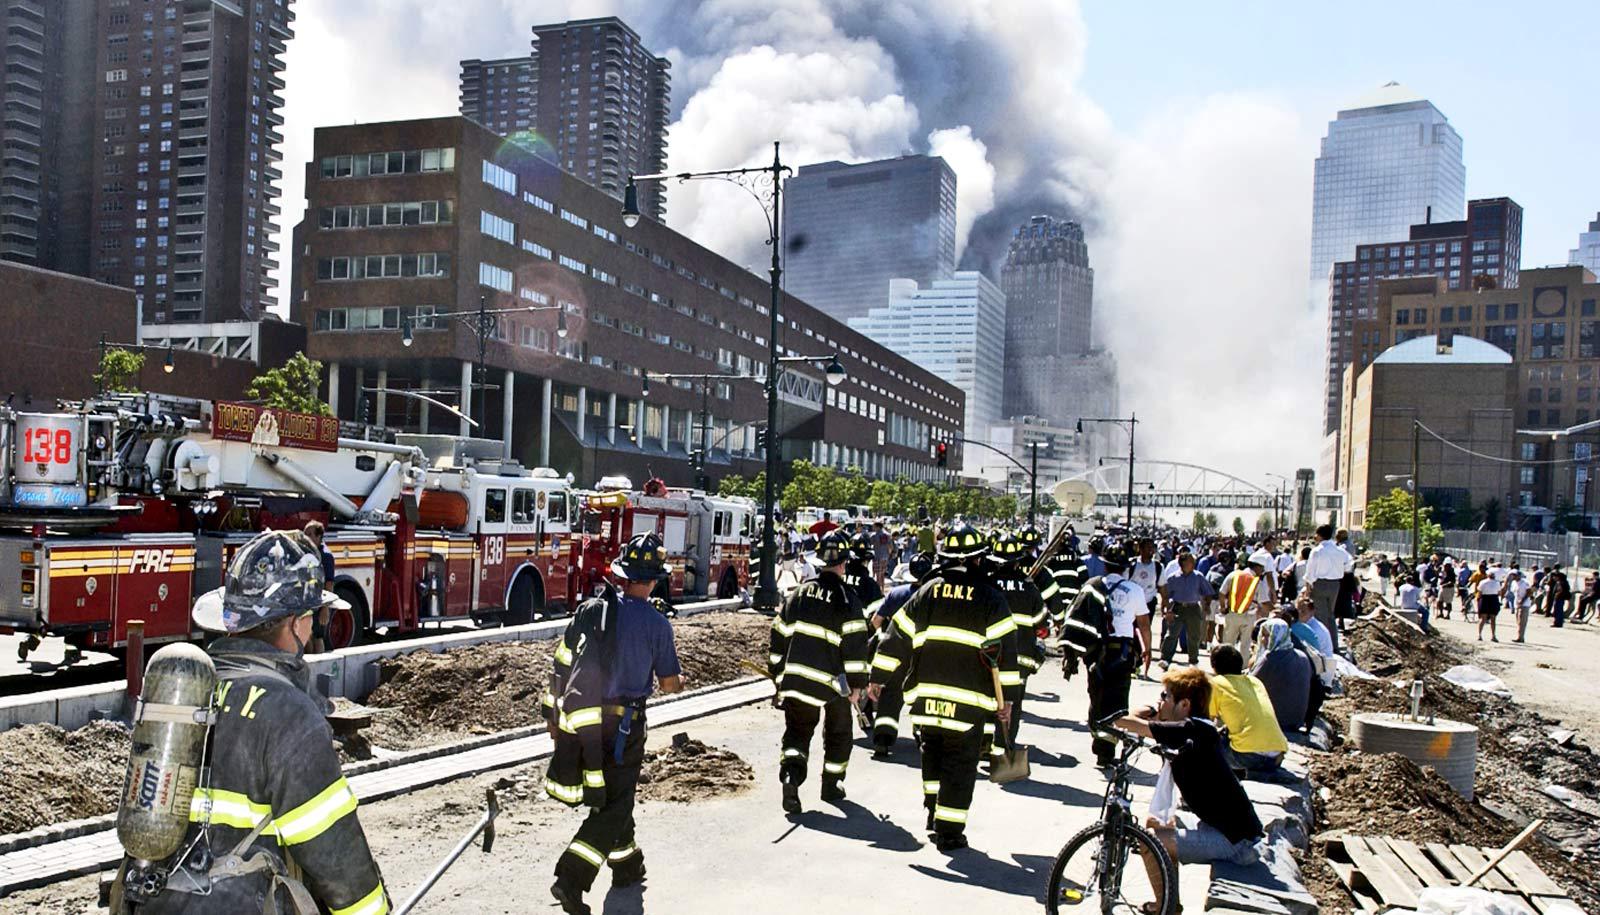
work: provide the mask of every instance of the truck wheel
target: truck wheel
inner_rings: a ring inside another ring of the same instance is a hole
[[[736,572],[729,568],[721,578],[716,595],[717,599],[731,599],[739,596],[739,591]]]
[[[349,609],[329,609],[326,627],[326,649],[330,651],[360,645],[369,638],[369,617],[364,597],[358,588],[348,582],[334,583],[332,591],[350,605]]]
[[[542,592],[534,575],[524,574],[517,578],[510,592],[505,610],[501,617],[503,624],[507,626],[523,625],[534,621],[536,610],[542,606]]]

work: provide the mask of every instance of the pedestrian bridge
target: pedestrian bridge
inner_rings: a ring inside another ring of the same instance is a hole
[[[1220,470],[1183,462],[1139,459],[1135,465],[1132,496],[1134,508],[1180,509],[1272,510],[1279,499],[1277,494],[1251,482]],[[1096,489],[1096,507],[1126,508],[1129,500],[1129,484],[1126,460],[1097,467],[1069,476],[1065,479],[1087,481]]]

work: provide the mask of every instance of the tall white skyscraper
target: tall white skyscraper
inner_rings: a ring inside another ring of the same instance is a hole
[[[1327,300],[1328,276],[1332,263],[1353,259],[1358,244],[1405,238],[1410,226],[1431,221],[1443,222],[1461,219],[1465,211],[1465,177],[1461,137],[1433,104],[1398,83],[1390,82],[1354,101],[1330,122],[1315,167],[1312,240],[1310,266],[1312,302],[1319,306]]]
[[[1569,263],[1582,265],[1600,277],[1600,213],[1597,218],[1589,223],[1587,231],[1580,233],[1578,247],[1569,251]]]
[[[1001,420],[1006,334],[1006,300],[1000,288],[978,271],[956,271],[950,279],[938,280],[923,288],[912,279],[892,279],[889,284],[889,305],[871,309],[866,315],[850,318],[849,326],[960,388],[965,394],[964,438],[988,442],[992,425]],[[977,476],[980,467],[994,455],[983,448],[962,448],[963,474]]]

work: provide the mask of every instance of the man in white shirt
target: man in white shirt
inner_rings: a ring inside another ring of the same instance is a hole
[[[1513,570],[1508,577],[1505,588],[1507,596],[1506,601],[1514,610],[1517,623],[1517,635],[1514,641],[1520,643],[1525,642],[1525,632],[1529,621],[1532,603],[1529,594],[1531,590],[1531,582],[1518,570]]]
[[[1309,584],[1316,618],[1330,633],[1334,650],[1338,647],[1335,607],[1341,584],[1347,568],[1354,563],[1349,554],[1334,543],[1332,525],[1322,524],[1314,531],[1318,541],[1307,561],[1306,578]]]
[[[1478,640],[1482,642],[1484,625],[1488,625],[1492,640],[1498,642],[1496,627],[1496,619],[1501,607],[1501,594],[1504,582],[1509,574],[1497,559],[1490,568],[1487,575],[1477,583]]]

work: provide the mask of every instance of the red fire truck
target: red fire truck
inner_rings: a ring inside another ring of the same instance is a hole
[[[600,480],[596,491],[583,494],[584,528],[589,537],[585,566],[594,569],[604,557],[615,556],[630,537],[643,533],[656,533],[661,537],[673,570],[670,579],[662,583],[657,596],[669,598],[732,598],[745,596],[749,585],[753,520],[757,512],[752,499],[716,496],[697,490],[669,489],[660,479],[652,479],[638,492],[626,478],[610,477]]]
[[[344,436],[337,420],[240,404],[137,395],[118,395],[67,405],[55,413],[0,412],[0,631],[64,637],[74,648],[114,648],[125,644],[128,620],[143,620],[148,642],[193,638],[188,612],[195,596],[218,585],[233,550],[260,530],[297,528],[312,520],[324,521],[337,574],[329,586],[353,605],[328,621],[333,648],[357,643],[374,630],[412,631],[428,623],[462,619],[522,622],[570,608],[583,594],[585,549],[571,529],[579,505],[568,479],[499,459],[500,443],[441,436],[402,436],[383,441]],[[23,655],[38,643],[35,637],[22,645]]]

